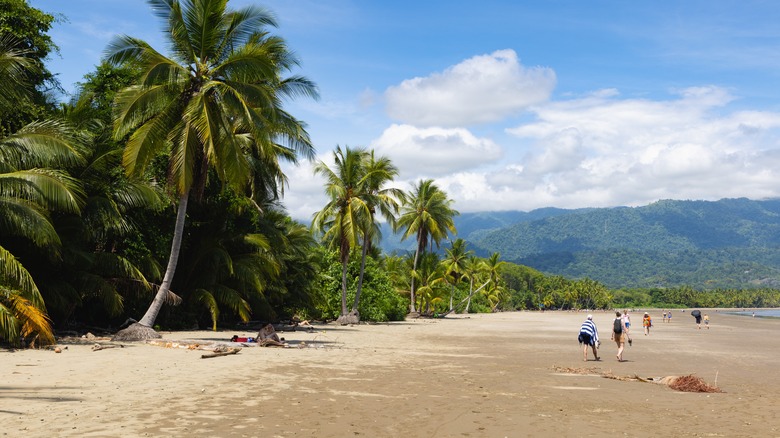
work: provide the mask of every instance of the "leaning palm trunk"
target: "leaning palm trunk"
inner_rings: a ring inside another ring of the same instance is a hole
[[[490,278],[484,284],[475,290],[469,293],[469,295],[461,301],[456,305],[455,304],[455,309],[456,309],[461,305],[468,300],[470,302],[471,297],[475,294],[481,290],[491,282]],[[441,316],[445,316],[452,312],[453,312],[453,310],[449,310]]]
[[[153,301],[140,322],[133,324],[126,328],[120,331],[114,336],[113,340],[129,341],[159,338],[160,336],[152,327],[164,303],[170,301],[170,286],[177,266],[184,228],[189,195],[189,191],[180,197],[171,250],[165,274],[161,285]]]

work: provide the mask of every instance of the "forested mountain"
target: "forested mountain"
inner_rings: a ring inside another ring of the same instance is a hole
[[[481,257],[498,251],[504,260],[526,265],[547,273],[573,278],[589,277],[612,287],[648,287],[690,285],[702,288],[780,286],[780,199],[758,201],[741,198],[716,201],[688,201],[662,200],[646,206],[570,210],[544,209],[527,212],[471,213],[455,218],[459,233]]]

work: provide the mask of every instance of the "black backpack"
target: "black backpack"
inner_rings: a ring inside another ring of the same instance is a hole
[[[622,332],[622,323],[620,318],[616,318],[614,321],[613,326],[613,332],[617,334],[621,334]]]

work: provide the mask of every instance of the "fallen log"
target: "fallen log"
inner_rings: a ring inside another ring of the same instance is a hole
[[[225,351],[220,351],[212,353],[202,355],[201,358],[209,358],[218,357],[236,354],[242,350],[239,348],[232,348]]]
[[[124,345],[118,344],[120,345],[108,345],[94,344],[92,348],[92,351],[99,351],[104,349],[115,348],[124,348]]]

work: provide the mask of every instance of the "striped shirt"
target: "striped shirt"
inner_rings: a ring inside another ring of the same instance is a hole
[[[589,334],[594,343],[598,343],[599,339],[598,332],[596,327],[592,320],[587,320],[581,325],[580,333]]]

